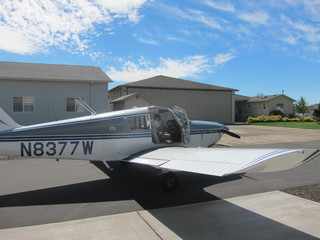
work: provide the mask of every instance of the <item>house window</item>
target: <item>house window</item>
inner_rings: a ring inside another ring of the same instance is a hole
[[[247,107],[250,108],[251,108],[251,104],[248,104]]]
[[[284,104],[277,104],[277,110],[284,110]]]
[[[25,96],[21,97],[13,97],[13,112],[34,112],[34,97],[32,96]]]
[[[266,109],[266,104],[263,104],[263,109]]]
[[[66,112],[84,112],[85,110],[83,106],[81,106],[77,100],[76,102],[76,98],[66,98]],[[84,101],[86,100],[84,98],[80,98]]]

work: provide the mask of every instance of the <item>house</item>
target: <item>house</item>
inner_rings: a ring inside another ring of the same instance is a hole
[[[134,100],[134,96],[139,96],[151,102],[146,101],[145,105],[155,105],[167,107],[179,106],[185,109],[188,114],[190,119],[194,119],[211,121],[215,121],[227,124],[234,123],[235,110],[234,99],[236,89],[228,88],[207,84],[160,75],[157,76],[134,82],[118,86],[109,91],[109,99],[114,105],[114,109],[119,109],[119,105],[114,104],[117,103],[124,98],[128,101]],[[138,95],[130,95],[132,94],[140,94]]]
[[[308,116],[314,116],[314,113],[316,109],[319,110],[319,104],[315,104],[308,106],[309,113],[305,114]]]
[[[280,110],[282,112],[287,116],[293,113],[293,104],[295,100],[283,94],[278,95],[269,95],[265,96],[249,97],[241,95],[235,95],[236,115],[236,121],[245,121],[249,116],[256,117],[262,115],[269,115],[272,111],[276,110]]]
[[[108,83],[113,81],[98,67],[90,66],[58,65],[54,64],[21,63],[12,62],[0,62],[0,107],[4,109],[15,121],[22,125],[26,125],[39,123],[58,120],[87,115],[88,113],[75,99],[80,98],[86,102],[96,113],[108,111],[108,95],[107,91],[108,87]]]

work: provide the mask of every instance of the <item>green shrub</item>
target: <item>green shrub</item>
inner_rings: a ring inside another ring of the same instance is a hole
[[[289,118],[288,121],[291,122],[299,122],[302,120],[299,118]]]
[[[297,117],[291,118],[283,117],[280,115],[275,115],[267,116],[261,115],[256,118],[252,117],[248,117],[247,122],[249,123],[266,122],[301,122],[299,121],[308,122],[315,122],[320,120],[320,119],[316,119],[315,117],[309,117],[301,118]]]
[[[283,121],[283,119],[281,115],[273,115],[269,116],[269,121],[274,122],[279,122]]]
[[[247,122],[250,123],[259,122],[258,118],[250,117],[248,117]]]
[[[268,122],[269,120],[269,116],[265,116],[261,115],[263,116],[258,116],[257,118],[259,122]]]
[[[265,122],[283,122],[281,121],[288,122],[301,122],[299,121],[312,122],[316,120],[312,117],[307,117],[303,119],[297,118],[298,117],[293,118],[289,118],[285,117],[284,118],[280,115],[275,115],[267,116],[261,115],[256,118],[252,117],[248,117],[247,121],[248,123]]]
[[[303,120],[303,122],[315,122],[316,121],[314,117],[305,117]]]

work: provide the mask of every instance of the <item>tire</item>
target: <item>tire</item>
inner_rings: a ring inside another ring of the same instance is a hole
[[[179,183],[179,180],[177,175],[171,172],[164,174],[161,179],[161,183],[163,190],[167,192],[171,192],[175,191],[178,187]]]

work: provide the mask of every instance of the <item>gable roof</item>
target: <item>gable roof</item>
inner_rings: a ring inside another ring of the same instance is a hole
[[[239,91],[236,89],[228,88],[207,84],[192,81],[175,78],[161,75],[153,77],[134,82],[126,84],[117,87],[122,87],[124,86],[129,88],[132,87],[148,88],[177,89],[201,90],[206,90],[235,91]]]
[[[27,63],[9,62],[0,62],[0,80],[28,80],[51,81],[64,81],[87,82],[112,82],[112,80],[108,77],[106,73],[102,71],[99,67],[89,66],[66,65],[50,64]]]
[[[255,97],[250,97],[242,95],[236,94],[235,95],[235,101],[238,102],[246,102],[250,103],[259,102],[267,102],[278,97],[282,96],[287,98],[293,102],[297,101],[283,94],[277,95],[270,95]]]
[[[251,97],[248,101],[248,103],[259,102],[267,102],[273,99],[280,97],[280,96],[285,97],[292,101],[293,102],[297,101],[283,94],[279,94],[281,95],[269,95],[258,97]]]
[[[151,101],[149,99],[142,95],[138,93],[130,93],[132,94],[125,95],[111,101],[109,102],[112,103],[121,102],[131,98],[134,97],[140,97],[146,100],[146,101],[151,103]]]
[[[235,95],[235,101],[238,102],[245,102],[249,100],[250,98],[250,97],[242,95],[236,94]]]
[[[315,104],[308,106],[309,109],[313,111],[314,109],[318,109],[319,108],[319,104]]]

